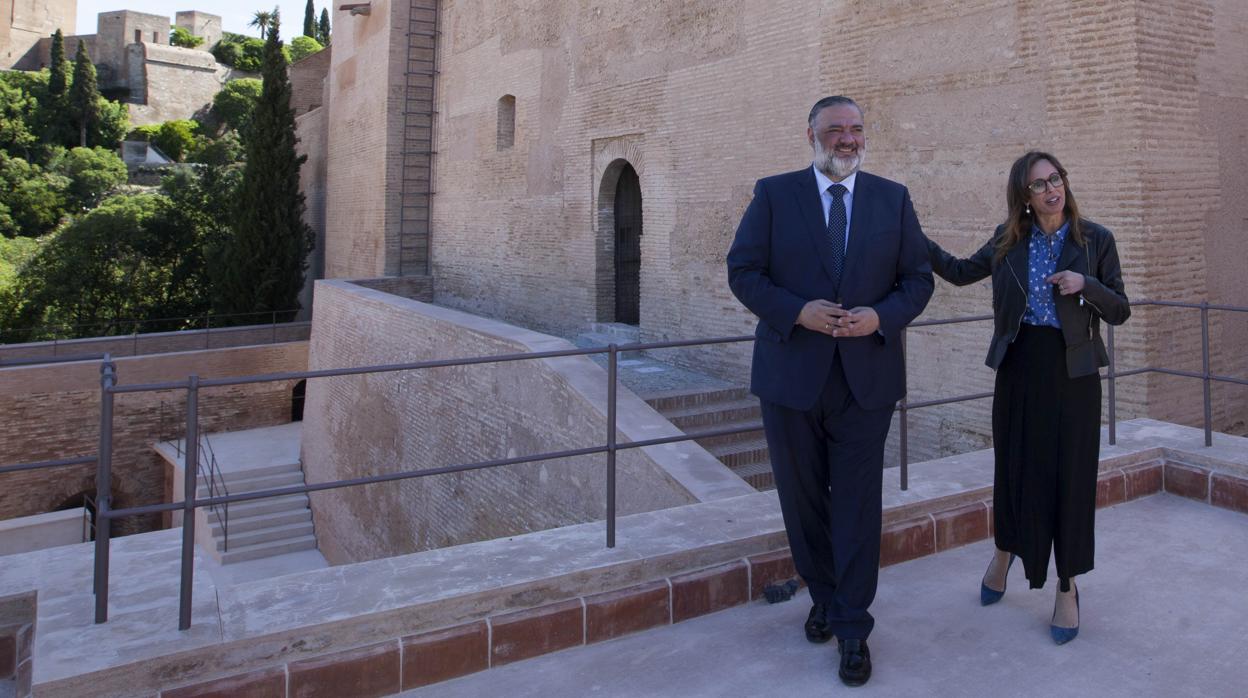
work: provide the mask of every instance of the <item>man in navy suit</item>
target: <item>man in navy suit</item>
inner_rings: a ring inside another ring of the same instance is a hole
[[[738,299],[758,317],[750,387],[760,400],[773,471],[795,567],[809,587],[813,605],[804,629],[810,642],[823,643],[836,635],[840,654],[839,677],[850,686],[868,681],[872,668],[866,640],[875,623],[868,610],[876,592],[880,550],[883,453],[894,405],[905,394],[905,369],[900,333],[924,308],[934,290],[926,243],[905,186],[859,170],[866,151],[863,112],[851,98],[837,96],[820,99],[809,113],[807,135],[814,154],[812,167],[759,180],[727,257],[730,287]]]

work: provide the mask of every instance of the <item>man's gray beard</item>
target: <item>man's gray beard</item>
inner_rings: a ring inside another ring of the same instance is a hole
[[[865,156],[865,147],[859,147],[855,156],[848,158],[836,158],[832,152],[824,150],[821,142],[816,139],[814,146],[814,163],[816,168],[831,178],[840,179],[847,177],[860,168]]]

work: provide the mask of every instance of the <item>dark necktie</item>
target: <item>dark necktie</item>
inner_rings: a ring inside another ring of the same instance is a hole
[[[831,205],[829,210],[827,235],[831,251],[833,288],[838,290],[844,267],[846,240],[847,217],[843,198],[843,194],[847,191],[846,187],[840,184],[833,184],[827,189],[831,196]]]

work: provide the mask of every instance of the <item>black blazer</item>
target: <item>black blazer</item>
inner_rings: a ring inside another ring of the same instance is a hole
[[[1077,296],[1060,294],[1054,285],[1051,290],[1066,346],[1067,375],[1072,378],[1093,374],[1108,363],[1108,355],[1099,331],[1099,321],[1119,326],[1127,320],[1131,312],[1121,275],[1120,262],[1112,234],[1106,228],[1082,218],[1080,222],[1085,239],[1085,245],[1077,245],[1068,237],[1056,266],[1056,271],[1073,270],[1085,276],[1084,290]],[[959,260],[928,239],[930,261],[936,274],[955,285],[966,285],[992,275],[994,330],[985,363],[995,369],[1001,365],[1009,345],[1017,336],[1027,304],[1028,291],[1029,246],[1025,239],[1009,250],[999,264],[994,261],[996,241],[1005,228],[1003,224],[997,228],[990,240],[969,258]]]
[[[750,389],[760,398],[795,410],[812,409],[828,377],[835,351],[839,350],[847,381],[856,401],[865,409],[878,409],[893,404],[905,394],[905,368],[899,332],[923,310],[934,289],[926,243],[905,186],[865,172],[858,173],[853,197],[848,246],[838,295],[832,285],[825,219],[813,167],[758,180],[727,257],[729,284],[736,297],[758,317]],[[841,302],[844,307],[871,306],[881,320],[878,332],[868,337],[836,338],[795,325],[802,307],[814,298]]]

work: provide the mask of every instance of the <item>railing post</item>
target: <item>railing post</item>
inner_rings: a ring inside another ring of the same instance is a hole
[[[272,331],[272,339],[271,343],[277,343],[277,312],[275,309],[272,313],[272,321],[271,325]]]
[[[905,492],[908,488],[908,421],[907,394],[903,394],[899,407],[900,411],[899,420],[900,489]],[[904,326],[900,333],[901,348],[904,362],[906,351],[906,331]]]
[[[137,339],[139,332],[139,327],[140,323],[136,321],[134,325],[132,341],[132,356],[138,356],[137,343]]]
[[[1205,447],[1212,447],[1212,421],[1211,398],[1210,349],[1208,318],[1209,303],[1205,299],[1201,304],[1202,354],[1204,426]]]
[[[1107,381],[1108,385],[1108,429],[1109,445],[1116,445],[1116,361],[1114,345],[1115,339],[1114,325],[1107,325],[1107,352],[1109,356],[1108,375]]]
[[[606,544],[608,548],[615,548],[616,484],[616,454],[617,398],[617,370],[618,348],[614,342],[608,346],[608,369],[607,462],[606,505]]]
[[[96,479],[96,531],[94,565],[95,623],[99,624],[107,621],[108,609],[108,586],[111,521],[108,517],[111,506],[111,460],[112,452],[114,395],[111,391],[116,379],[115,367],[109,354],[105,354],[101,367],[101,410]]]
[[[179,630],[187,630],[191,625],[192,586],[195,537],[195,501],[197,489],[198,459],[198,405],[199,379],[197,374],[192,374],[189,378],[187,394],[186,451],[184,463],[183,529],[179,615]]]
[[[204,319],[205,341],[205,349],[210,348],[210,328],[211,316],[205,312]]]

